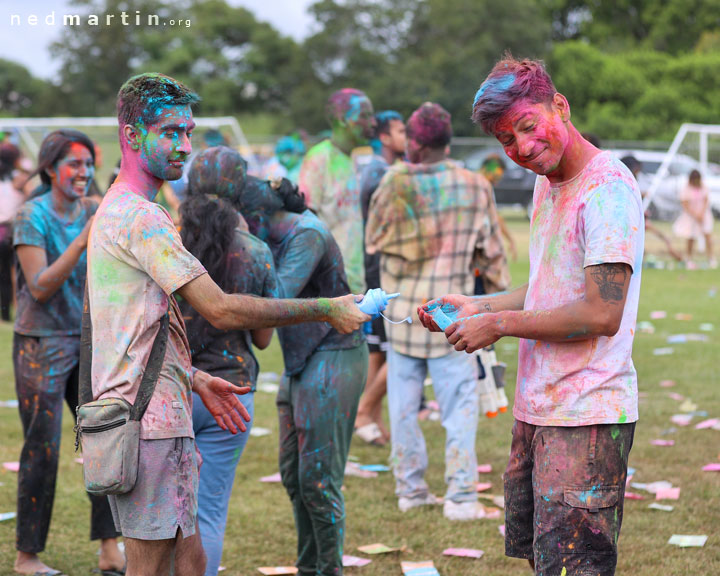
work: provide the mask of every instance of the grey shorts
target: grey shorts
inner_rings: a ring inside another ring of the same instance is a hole
[[[179,528],[184,538],[194,535],[197,517],[198,475],[194,440],[188,437],[154,440],[140,440],[138,474],[136,485],[129,493],[108,496],[116,528],[125,537],[145,540],[175,539]]]

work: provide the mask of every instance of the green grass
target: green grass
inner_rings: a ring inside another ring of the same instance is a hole
[[[700,472],[703,464],[720,459],[720,431],[697,431],[691,426],[669,436],[677,441],[673,448],[653,447],[649,442],[671,425],[669,419],[679,408],[657,384],[665,378],[678,381],[672,390],[690,398],[711,416],[720,416],[719,380],[716,367],[720,329],[720,296],[710,297],[711,288],[720,288],[720,271],[644,270],[639,320],[647,320],[651,310],[667,310],[667,320],[652,321],[657,330],[654,335],[638,334],[635,341],[634,358],[643,395],[640,401],[641,417],[629,463],[637,469],[636,481],[669,480],[683,489],[672,514],[646,509],[651,500],[626,502],[626,514],[621,536],[618,574],[638,576],[708,575],[720,573],[720,474]],[[453,525],[444,520],[440,509],[400,513],[397,509],[392,476],[388,473],[373,479],[346,478],[347,528],[346,552],[355,555],[357,546],[377,542],[406,547],[402,553],[375,557],[368,567],[347,569],[347,574],[400,575],[400,560],[433,560],[443,576],[495,575],[509,576],[530,574],[525,562],[504,558],[503,541],[497,530],[500,520]],[[295,535],[290,504],[281,485],[260,484],[259,477],[277,472],[277,422],[273,396],[256,393],[256,425],[272,428],[272,436],[251,439],[238,468],[226,536],[223,564],[228,575],[252,575],[257,566],[293,564],[295,557]],[[73,576],[89,574],[96,565],[96,545],[89,542],[89,502],[83,493],[81,467],[73,462],[72,419],[66,410],[57,495],[48,546],[43,559]],[[477,439],[478,462],[492,464],[493,494],[501,493],[503,472],[509,450],[511,418],[508,413],[493,420],[481,419]],[[423,423],[431,463],[427,476],[432,491],[443,494],[443,431],[438,423]],[[18,415],[15,409],[0,408],[0,461],[18,460],[22,437]],[[11,326],[0,325],[0,400],[15,398],[11,364]],[[676,344],[674,356],[652,356],[652,349],[663,346],[669,334],[695,332],[703,321],[717,326],[707,343]],[[519,261],[511,264],[515,286],[527,279],[527,222],[519,214],[506,214],[521,252]],[[15,520],[0,523],[0,574],[12,574]],[[0,469],[0,513],[15,510],[16,475]],[[710,535],[704,549],[679,549],[665,544],[673,533]],[[386,463],[390,451],[354,443],[350,452],[364,463]],[[517,342],[510,340],[499,344],[499,357],[508,363],[508,383],[515,382]],[[442,549],[452,547],[482,548],[486,555],[480,560],[443,558]],[[263,370],[279,372],[282,367],[277,343],[259,356]],[[674,321],[674,313],[692,313],[691,322]],[[647,246],[657,253],[658,245],[649,237]]]

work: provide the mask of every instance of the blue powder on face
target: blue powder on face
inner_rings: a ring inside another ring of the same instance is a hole
[[[487,80],[484,82],[476,93],[473,103],[473,108],[476,106],[479,100],[485,93],[488,89],[492,89],[501,92],[508,90],[512,85],[517,77],[513,73],[500,78]]]

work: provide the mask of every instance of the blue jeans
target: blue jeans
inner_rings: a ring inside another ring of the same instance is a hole
[[[234,435],[220,428],[197,394],[193,394],[193,411],[192,415],[195,441],[203,460],[200,471],[198,505],[198,523],[203,546],[207,556],[207,564],[205,576],[216,576],[220,565],[230,497],[235,477],[235,470],[247,442],[254,419],[254,392],[238,397],[248,411],[252,419],[247,425],[247,431]]]
[[[426,359],[407,356],[394,351],[391,346],[387,356],[388,368],[387,393],[391,428],[392,446],[391,458],[396,480],[396,496],[410,498],[422,497],[428,493],[428,486],[424,479],[424,474],[428,464],[426,445],[418,420],[418,415],[425,377],[429,369],[432,379],[435,396],[440,408],[442,424],[446,432],[445,457],[445,480],[447,485],[446,500],[457,502],[476,501],[477,463],[475,451],[475,440],[478,421],[477,364],[473,355],[454,351],[443,357]]]

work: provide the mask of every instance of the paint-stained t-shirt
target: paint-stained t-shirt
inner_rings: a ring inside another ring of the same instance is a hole
[[[626,263],[633,269],[620,328],[615,336],[560,343],[520,339],[518,371],[514,415],[517,419],[534,425],[551,426],[571,426],[633,422],[638,419],[637,376],[631,357],[639,299],[644,241],[644,221],[640,191],[630,171],[608,151],[595,156],[575,178],[562,183],[552,185],[546,177],[537,177],[530,237],[530,275],[524,310],[549,310],[583,299],[585,292],[585,267],[610,263]]]
[[[360,191],[354,157],[349,156],[333,145],[330,140],[325,140],[309,150],[302,163],[298,183],[300,193],[304,195],[308,206],[327,224],[341,251],[345,264],[345,272],[352,292],[358,294],[365,292],[362,237],[363,229],[360,201]]]
[[[81,331],[82,308],[87,266],[86,254],[84,251],[69,276],[56,292],[43,304],[32,297],[20,266],[18,277],[17,311],[14,329],[19,334],[38,337],[47,336],[79,336]],[[79,236],[88,221],[95,212],[97,204],[83,197],[77,201],[76,213],[69,217],[61,217],[53,210],[52,193],[48,192],[22,205],[17,213],[14,225],[14,246],[29,245],[44,249],[48,266],[52,265],[67,249],[75,238]]]
[[[369,254],[381,253],[381,284],[386,293],[399,292],[400,296],[391,302],[384,315],[398,321],[408,316],[415,318],[417,307],[432,299],[451,293],[471,294],[475,283],[474,270],[478,269],[483,278],[487,292],[494,292],[508,288],[510,279],[489,182],[481,175],[462,168],[450,160],[429,164],[396,163],[388,170],[371,200],[366,232],[366,248]],[[429,332],[418,322],[393,325],[386,323],[388,340],[394,351],[417,358],[436,358],[449,354],[453,350],[444,335]]]
[[[281,240],[270,244],[275,260],[279,296],[283,298],[329,298],[346,295],[350,292],[343,268],[343,259],[337,244],[325,224],[307,209],[303,214],[288,213]],[[292,376],[301,372],[312,354],[319,350],[334,350],[355,348],[364,342],[364,337],[360,329],[344,336],[338,332],[327,322],[311,322],[277,328],[282,349],[286,373]]]
[[[220,330],[215,328],[185,301],[179,301],[186,325],[194,367],[242,386],[250,385],[254,392],[258,371],[258,364],[252,350],[252,342],[250,330]],[[225,292],[248,294],[273,298],[277,297],[276,277],[272,254],[268,246],[245,230],[237,228],[230,247],[226,265],[231,283],[225,288]]]
[[[152,397],[141,423],[141,438],[158,439],[193,436],[191,401],[191,356],[184,323],[178,305],[170,295],[189,282],[206,272],[200,262],[185,249],[170,216],[161,206],[147,200],[125,183],[117,183],[110,188],[99,207],[91,228],[88,250],[88,279],[90,311],[93,329],[92,384],[94,399],[117,397],[134,402],[163,315],[169,310],[169,332],[164,362]]]

